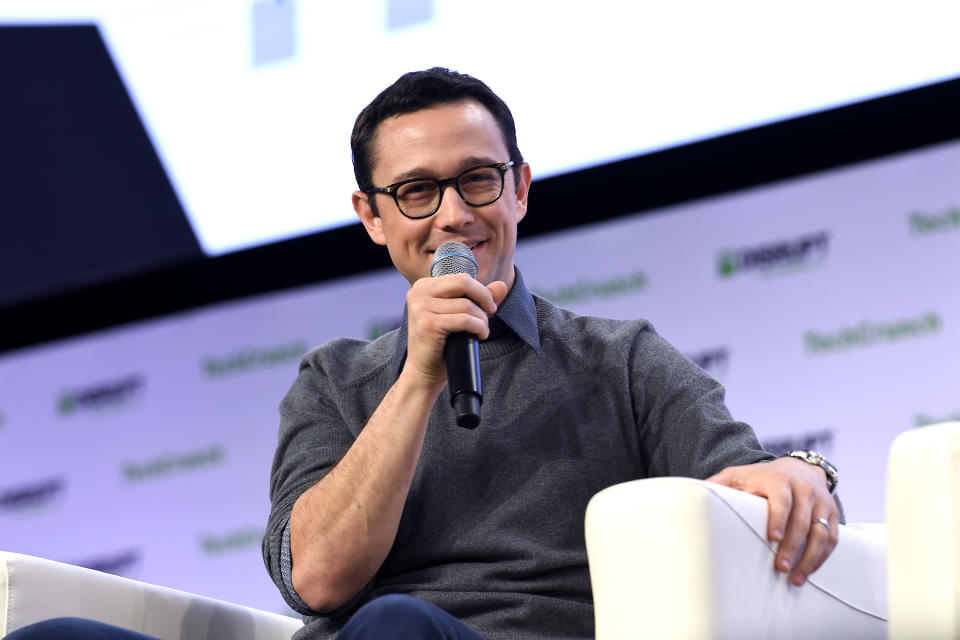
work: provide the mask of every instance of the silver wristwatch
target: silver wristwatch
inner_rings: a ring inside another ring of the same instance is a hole
[[[794,457],[813,465],[819,466],[826,474],[828,489],[831,494],[835,491],[839,478],[837,468],[824,457],[820,454],[811,450],[794,450],[782,455],[782,457],[787,456]]]

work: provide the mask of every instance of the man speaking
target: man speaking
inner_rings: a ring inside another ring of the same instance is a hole
[[[831,493],[835,480],[816,459],[774,458],[761,450],[750,427],[729,417],[721,386],[658,336],[647,321],[618,321],[574,315],[529,292],[514,261],[518,224],[526,214],[532,172],[517,147],[514,121],[507,105],[480,80],[441,68],[405,74],[373,100],[358,116],[351,140],[357,183],[352,203],[373,242],[385,246],[395,267],[409,282],[402,327],[371,342],[341,338],[311,351],[302,361],[298,377],[282,403],[279,439],[271,477],[272,508],[263,547],[267,568],[290,606],[308,616],[297,638],[592,638],[594,621],[583,525],[585,507],[593,494],[615,483],[654,476],[706,478],[769,498],[769,538],[781,542],[774,564],[800,586],[834,549],[840,513]],[[475,335],[482,377],[482,403],[476,428],[462,428],[449,397],[445,347],[453,334]],[[477,272],[430,276],[437,250],[449,242],[462,243]]]

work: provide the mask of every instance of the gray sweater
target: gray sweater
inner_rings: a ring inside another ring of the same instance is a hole
[[[421,455],[392,550],[371,583],[348,604],[333,612],[315,612],[291,589],[288,526],[293,503],[343,456],[400,372],[405,352],[407,324],[373,342],[339,339],[311,351],[301,362],[299,375],[282,404],[279,440],[271,476],[272,508],[263,545],[266,567],[289,604],[304,615],[307,624],[297,638],[332,638],[356,607],[382,594],[403,593],[422,598],[450,612],[486,638],[593,638],[593,611],[582,518],[591,495],[615,483],[653,476],[707,477],[725,467],[768,459],[748,425],[732,420],[723,402],[723,388],[656,334],[647,321],[619,321],[575,315],[529,293],[518,271],[515,285],[491,323],[492,337],[480,344],[484,397],[481,425],[474,431],[457,427],[445,392],[430,415]]]

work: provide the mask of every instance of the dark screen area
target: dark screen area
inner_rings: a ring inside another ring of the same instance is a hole
[[[203,255],[175,192],[97,29],[92,25],[62,26],[0,26],[0,300],[0,308],[57,294],[68,290],[128,276]]]

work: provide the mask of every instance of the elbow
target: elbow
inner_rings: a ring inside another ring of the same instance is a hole
[[[299,568],[293,566],[291,576],[291,583],[300,599],[312,609],[318,612],[330,612],[346,604],[359,590],[362,586],[355,588],[350,581],[316,571],[311,571],[309,567]]]

